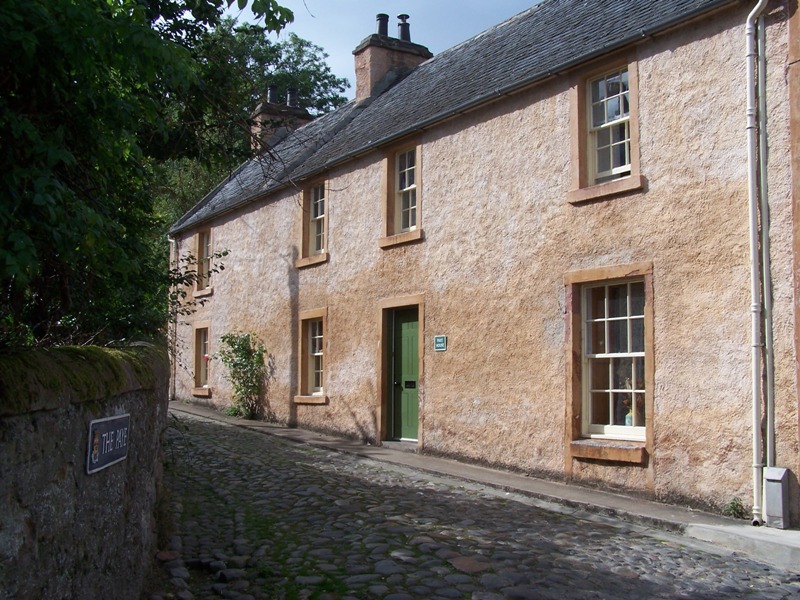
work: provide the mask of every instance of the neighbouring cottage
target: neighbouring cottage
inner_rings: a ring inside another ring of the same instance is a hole
[[[737,496],[763,518],[762,465],[784,467],[793,521],[800,519],[798,387],[798,268],[800,217],[797,211],[800,20],[794,1],[767,2],[755,29],[746,25],[756,0],[548,0],[435,57],[411,40],[404,14],[398,39],[388,36],[387,16],[378,15],[378,30],[355,48],[356,98],[341,108],[310,122],[269,102],[261,108],[292,115],[294,125],[265,127],[271,151],[244,164],[172,227],[173,257],[196,254],[202,274],[192,296],[206,302],[176,326],[173,396],[223,407],[232,392],[213,356],[223,333],[256,332],[275,360],[267,407],[283,423],[350,436],[375,444],[390,440],[411,440],[420,451],[701,507],[720,508]],[[225,271],[211,276],[211,255],[225,249]],[[769,259],[762,274],[759,255],[763,246]],[[760,52],[756,31],[766,34]]]

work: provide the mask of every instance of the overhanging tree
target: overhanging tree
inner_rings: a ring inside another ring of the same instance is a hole
[[[158,331],[166,314],[163,249],[154,250],[153,237],[164,229],[153,209],[151,167],[156,161],[213,156],[216,149],[193,138],[195,122],[183,118],[189,102],[200,117],[210,120],[215,100],[196,92],[208,86],[206,72],[196,49],[223,17],[224,0],[10,0],[0,4],[0,166],[0,348],[23,344],[109,342]],[[292,17],[273,0],[252,0],[253,11],[265,13],[265,28],[275,30]],[[226,139],[210,137],[203,141],[225,146]]]

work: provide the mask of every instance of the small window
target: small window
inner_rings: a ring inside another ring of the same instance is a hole
[[[322,253],[325,249],[325,188],[324,183],[313,187],[311,192],[310,213],[309,217],[310,221],[309,246],[308,255],[316,255]]]
[[[303,218],[302,229],[301,255],[295,262],[295,266],[300,268],[322,263],[327,261],[328,227],[327,215],[329,211],[326,182],[321,182],[313,185],[303,190],[302,211]]]
[[[384,215],[383,237],[379,240],[379,245],[384,248],[406,243],[418,241],[423,239],[421,224],[421,172],[420,153],[421,149],[419,145],[406,145],[398,149],[393,149],[387,153],[385,160],[386,192]]]
[[[634,60],[624,64],[602,70],[582,71],[576,74],[576,80],[570,94],[571,109],[572,161],[572,184],[567,196],[568,201],[574,203],[622,194],[644,189],[644,179],[640,172],[638,110],[638,65]]]
[[[400,233],[416,229],[417,220],[416,169],[416,150],[412,148],[397,154],[396,178],[395,223],[395,232]]]
[[[196,289],[199,291],[210,288],[211,282],[211,259],[212,255],[211,236],[210,230],[206,230],[199,233],[197,237],[197,274]]]
[[[322,319],[315,319],[308,322],[308,354],[309,352],[307,373],[308,381],[308,393],[312,395],[322,395],[324,391],[324,340]]]
[[[585,286],[583,290],[583,381],[584,391],[583,434],[588,437],[596,435],[625,439],[645,439],[646,396],[645,373],[645,290],[643,280],[635,280]]]
[[[567,349],[567,396],[566,425],[568,436],[568,473],[574,458],[645,465],[652,452],[653,440],[654,375],[653,312],[653,265],[649,262],[636,263],[580,270],[565,274]]]
[[[630,107],[628,70],[626,66],[591,81],[588,87],[589,117],[589,133],[590,151],[593,170],[593,184],[601,183],[630,175],[631,170],[630,145]]]
[[[298,350],[299,357],[298,394],[294,399],[295,403],[302,404],[322,404],[327,402],[326,391],[326,365],[325,361],[326,347],[326,321],[327,311],[325,308],[300,312],[300,346]]]
[[[195,329],[195,370],[194,375],[196,388],[208,388],[209,364],[210,360],[209,343],[209,329],[205,327]]]

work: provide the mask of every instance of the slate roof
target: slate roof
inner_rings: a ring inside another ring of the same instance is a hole
[[[171,233],[176,233],[259,198],[288,184],[314,175],[401,137],[558,73],[723,6],[731,4],[736,0],[544,0],[539,4],[424,62],[398,83],[377,97],[358,104],[353,101],[297,130],[274,146],[272,155],[249,160],[172,226]]]

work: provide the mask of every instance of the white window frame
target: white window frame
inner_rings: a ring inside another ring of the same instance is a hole
[[[294,404],[327,404],[328,400],[327,395],[326,372],[327,366],[326,337],[328,333],[327,307],[300,311],[299,318],[297,375],[298,389],[294,398]]]
[[[310,191],[309,206],[309,215],[308,252],[308,256],[318,255],[324,253],[326,248],[326,233],[325,229],[326,209],[326,201],[325,184],[321,183],[312,187]]]
[[[194,382],[195,388],[208,388],[208,383],[210,355],[210,336],[208,327],[198,327],[194,329],[195,359],[195,365]]]
[[[308,363],[307,361],[308,391],[309,395],[316,396],[324,395],[324,324],[322,318],[308,320]]]
[[[211,230],[200,231],[197,236],[197,273],[196,288],[198,291],[205,290],[211,287],[211,267],[212,249]]]
[[[417,199],[417,164],[416,147],[411,147],[398,152],[395,157],[395,219],[394,228],[395,234],[417,230],[417,215],[418,206]]]
[[[646,286],[643,278],[604,281],[584,285],[581,290],[582,404],[582,433],[583,437],[640,441],[646,441],[646,419],[645,408],[647,404],[645,351],[647,334],[646,303]],[[627,346],[626,351],[610,352],[605,346],[599,350],[592,347],[593,337],[592,328],[602,326],[604,343],[611,339],[610,328],[614,323],[625,323]],[[592,393],[608,393],[609,409],[609,424],[592,423]],[[622,316],[610,316],[608,288],[626,285],[626,313]],[[618,395],[631,395],[630,424],[616,424],[614,397]],[[631,359],[631,377],[622,386],[615,386],[614,375],[615,361]],[[597,318],[589,313],[591,292],[604,287],[604,312],[602,317]],[[592,369],[608,360],[607,386],[596,389],[592,388]],[[632,314],[631,288],[634,284],[642,286],[640,313]],[[636,350],[632,348],[634,322],[641,325],[641,348]],[[636,361],[641,365],[637,374]]]
[[[592,183],[598,184],[630,176],[632,172],[631,143],[631,107],[629,72],[628,66],[623,66],[589,80],[586,87],[587,121],[589,146],[588,151]],[[608,94],[609,80],[619,76],[620,82],[624,81],[623,87],[616,93]],[[601,149],[608,153],[608,168],[601,171],[598,158]],[[621,147],[624,153],[624,162],[614,167],[614,149]],[[596,85],[602,81],[602,90],[596,99],[594,93]],[[618,139],[614,139],[615,133],[621,129],[623,133]],[[602,136],[609,138],[600,145]],[[596,119],[601,111],[602,117]]]

